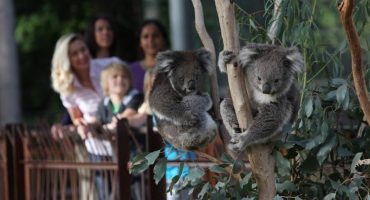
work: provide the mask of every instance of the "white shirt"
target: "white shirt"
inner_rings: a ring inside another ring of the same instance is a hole
[[[105,58],[93,59],[90,62],[90,77],[93,85],[95,89],[95,91],[89,88],[83,87],[79,82],[75,76],[73,82],[74,88],[75,88],[73,92],[66,95],[61,95],[61,99],[64,107],[66,108],[77,107],[79,108],[83,115],[84,120],[89,123],[93,122],[99,103],[103,97],[102,89],[100,83],[100,74],[103,69],[113,62],[117,62],[124,63],[123,61],[116,57],[109,58]]]

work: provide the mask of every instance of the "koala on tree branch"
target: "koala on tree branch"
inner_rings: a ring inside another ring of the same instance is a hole
[[[221,72],[226,72],[225,63],[233,63],[237,62],[243,69],[246,75],[248,86],[248,91],[254,120],[249,128],[243,132],[239,127],[231,99],[224,99],[221,103],[220,108],[223,121],[231,137],[229,148],[236,152],[240,152],[250,145],[269,142],[279,136],[284,125],[295,120],[299,109],[299,91],[296,85],[295,76],[303,70],[303,59],[297,48],[286,48],[278,46],[263,44],[249,44],[242,48],[238,55],[230,51],[222,51],[219,56],[218,66]]]
[[[200,49],[196,51],[167,51],[159,53],[156,59],[156,65],[155,67],[156,77],[154,81],[152,90],[149,97],[150,106],[154,114],[159,132],[163,138],[176,147],[188,150],[193,150],[207,145],[212,142],[216,135],[217,126],[211,116],[206,112],[212,108],[212,101],[209,95],[200,91],[201,78],[208,73],[211,74],[215,69],[210,60],[211,55],[206,49]]]

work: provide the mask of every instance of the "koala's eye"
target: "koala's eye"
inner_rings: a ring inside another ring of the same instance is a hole
[[[283,64],[285,67],[289,67],[291,64],[291,62],[289,60],[285,59],[283,60]]]
[[[179,77],[180,82],[181,81],[184,81],[184,77]]]
[[[258,77],[258,80],[261,81],[261,79],[262,78]]]
[[[279,82],[279,79],[275,79],[274,82],[277,83]]]

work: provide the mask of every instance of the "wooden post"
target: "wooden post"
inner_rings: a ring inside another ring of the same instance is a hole
[[[153,199],[151,200],[160,199],[166,199],[166,181],[164,177],[156,186],[154,179],[154,175],[153,171],[154,169],[154,165],[149,166],[149,181],[150,195],[148,199]],[[153,127],[152,116],[148,114],[147,121],[147,147],[148,147],[147,151],[150,152],[156,151],[164,147],[164,145],[162,137],[157,133],[153,131]],[[161,153],[160,157],[164,157],[164,153]]]
[[[121,200],[130,200],[131,198],[131,180],[127,165],[129,161],[129,154],[130,150],[128,140],[128,135],[129,127],[126,119],[123,119],[118,121],[117,128],[117,148],[118,166],[119,198]]]
[[[247,151],[252,170],[256,180],[259,191],[259,200],[271,200],[276,194],[274,169],[275,163],[272,153],[272,145],[252,145]],[[229,86],[234,107],[240,128],[245,130],[249,127],[253,120],[251,110],[250,108],[245,75],[241,70],[240,66],[231,64],[228,64],[227,67]],[[238,35],[236,31],[236,27],[234,9],[234,0],[227,1],[225,0],[215,0],[224,46],[224,50],[230,50],[238,54],[240,48]]]

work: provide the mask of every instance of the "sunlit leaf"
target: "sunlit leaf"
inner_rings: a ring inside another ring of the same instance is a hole
[[[336,195],[336,193],[330,193],[326,195],[323,200],[331,200],[335,199]]]

